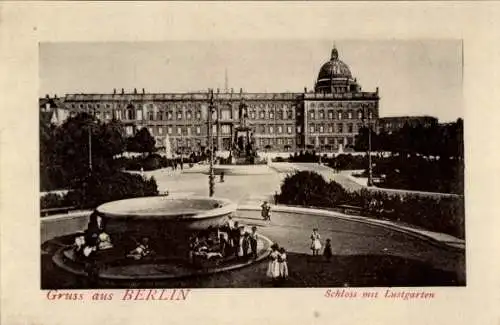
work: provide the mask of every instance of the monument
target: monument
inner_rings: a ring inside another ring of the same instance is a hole
[[[239,165],[250,164],[255,164],[257,156],[257,152],[254,148],[253,128],[248,124],[248,110],[246,104],[243,99],[239,106],[239,124],[234,127],[234,131],[232,144],[230,152],[231,163]]]

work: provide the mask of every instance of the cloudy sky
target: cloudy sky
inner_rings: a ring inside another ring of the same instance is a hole
[[[380,116],[417,115],[430,115],[438,117],[442,122],[451,121],[463,116],[462,79],[462,42],[458,40],[408,41],[344,41],[340,40],[284,41],[242,40],[238,41],[185,41],[118,43],[40,43],[40,97],[46,94],[62,96],[67,93],[111,93],[115,87],[118,91],[122,88],[129,92],[136,88],[140,91],[145,88],[147,92],[181,92],[205,90],[209,88],[224,88],[227,69],[229,88],[251,92],[303,91],[305,87],[312,89],[321,65],[329,59],[333,43],[338,48],[339,58],[347,64],[364,91],[375,91],[377,86],[381,97]]]

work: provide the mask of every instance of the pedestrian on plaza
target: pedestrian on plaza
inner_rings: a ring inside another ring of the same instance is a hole
[[[312,233],[310,237],[311,241],[311,245],[312,255],[314,256],[318,256],[322,246],[320,241],[321,237],[319,233],[317,228],[314,228]]]
[[[258,240],[257,227],[255,226],[252,227],[252,231],[250,234],[250,240],[251,254],[254,259],[257,258],[257,246]]]
[[[280,254],[278,250],[279,246],[275,243],[271,246],[271,252],[269,256],[269,260],[267,269],[266,276],[271,279],[275,282],[279,279],[280,275],[280,266],[278,260],[279,254]]]
[[[249,233],[247,232],[246,231],[242,237],[242,254],[245,259],[245,260],[249,258],[250,238]]]
[[[332,250],[331,243],[331,239],[327,238],[326,241],[324,250],[323,255],[326,260],[326,261],[330,262],[333,255]]]
[[[288,268],[286,251],[284,247],[281,247],[279,250],[278,261],[279,263],[280,277],[282,280],[286,280],[288,277]]]
[[[271,219],[271,208],[267,201],[263,201],[265,202],[261,205],[261,212],[262,218],[266,221],[270,221]]]
[[[232,240],[233,252],[236,257],[239,255],[240,247],[240,243],[241,235],[238,222],[235,222],[234,224],[234,228],[232,229],[231,234]]]

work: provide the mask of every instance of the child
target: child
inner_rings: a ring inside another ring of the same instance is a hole
[[[320,236],[316,227],[315,229],[314,227],[313,232],[310,237],[311,241],[311,245],[312,255],[315,256],[319,255],[321,248]]]
[[[262,211],[261,209],[261,214],[264,220],[266,221],[270,221],[270,211],[271,209],[267,201],[263,201],[265,202],[261,205]]]
[[[279,253],[278,248],[279,248],[277,244],[273,244],[271,247],[271,252],[269,256],[268,268],[267,269],[266,275],[274,281],[278,279],[280,275],[280,269],[278,259]]]
[[[325,259],[329,262],[330,262],[332,255],[331,240],[328,238],[326,241],[323,256],[324,254]]]
[[[278,263],[279,261],[280,277],[281,279],[286,280],[288,277],[288,270],[287,257],[285,248],[281,247],[279,250]]]

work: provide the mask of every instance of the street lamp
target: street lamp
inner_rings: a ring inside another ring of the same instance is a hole
[[[371,123],[371,116],[370,112],[366,112],[368,113],[368,162],[369,166],[368,171],[368,177],[367,186],[373,186],[372,168],[371,151],[371,134],[372,130]]]
[[[207,129],[209,145],[210,154],[209,167],[209,195],[211,198],[214,194],[214,188],[215,184],[214,179],[214,156],[213,135],[212,127],[213,127],[212,115],[215,109],[213,94],[213,89],[209,89],[209,93],[210,97],[209,99],[208,114],[208,127]]]

